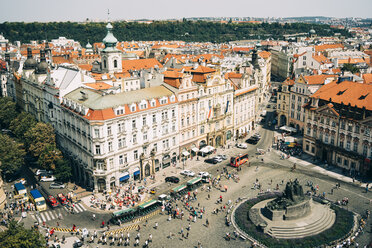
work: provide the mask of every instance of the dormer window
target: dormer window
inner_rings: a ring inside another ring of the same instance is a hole
[[[155,105],[155,100],[152,100],[150,104],[151,104],[151,107],[155,107],[156,103]]]
[[[162,105],[167,103],[167,99],[165,98],[164,98],[160,100],[160,104]]]
[[[175,96],[172,95],[170,99],[171,102],[174,102],[175,100]]]
[[[147,103],[146,102],[142,102],[140,105],[140,109],[146,109],[147,107]]]
[[[136,107],[137,106],[133,105],[131,107],[131,112],[135,112],[136,111]]]

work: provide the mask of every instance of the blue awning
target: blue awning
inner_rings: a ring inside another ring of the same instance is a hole
[[[131,177],[130,176],[128,172],[124,172],[126,173],[123,173],[119,179],[120,182],[127,180]]]
[[[140,174],[140,172],[139,168],[136,168],[133,174],[135,176]]]

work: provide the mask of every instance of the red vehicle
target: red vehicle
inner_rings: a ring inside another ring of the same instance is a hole
[[[47,203],[53,208],[55,208],[59,206],[59,204],[57,200],[54,196],[50,195],[49,195],[47,199]]]
[[[243,164],[248,162],[249,159],[247,158],[249,157],[248,154],[241,155],[241,154],[235,157],[231,157],[230,161],[230,165],[234,167],[238,167]]]
[[[67,205],[68,203],[67,198],[62,194],[64,193],[60,193],[57,195],[58,199],[62,205]]]

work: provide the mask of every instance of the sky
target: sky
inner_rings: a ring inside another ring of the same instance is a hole
[[[0,0],[1,12],[0,19],[0,23],[18,21],[31,22],[36,21],[40,22],[57,21],[83,21],[88,18],[92,20],[107,20],[107,9],[110,9],[110,20],[116,20],[147,19],[168,19],[175,18],[180,19],[184,17],[286,17],[311,16],[344,17],[353,17],[372,18],[372,0],[188,0],[184,1],[174,0],[68,0]]]

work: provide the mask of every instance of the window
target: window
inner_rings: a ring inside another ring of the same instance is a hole
[[[204,125],[202,125],[200,129],[200,134],[204,134]]]
[[[310,135],[311,130],[309,129],[311,128],[307,128],[307,135]]]
[[[110,153],[113,149],[113,148],[111,140],[109,143],[108,141],[108,150]]]
[[[118,132],[121,133],[122,131],[122,123],[118,123]]]
[[[352,129],[352,124],[350,122],[348,125],[348,131],[350,131],[351,133]]]
[[[345,121],[341,121],[341,126],[339,127],[343,130],[345,130]]]
[[[132,106],[131,107],[131,112],[135,112],[136,110],[136,106],[134,105]]]
[[[169,140],[167,139],[165,140],[163,140],[163,149],[165,149],[169,148]]]
[[[137,139],[136,134],[133,134],[133,144],[136,144],[137,143]]]
[[[370,134],[370,130],[371,129],[367,128],[365,130],[365,136],[369,136]]]
[[[191,118],[187,117],[187,125],[191,124],[190,123],[190,119]]]
[[[331,144],[334,145],[335,141],[334,136],[331,136]]]
[[[138,152],[136,149],[134,152],[134,160],[137,160],[138,158]]]
[[[142,103],[141,105],[140,103],[140,109],[146,109],[147,108],[147,104],[146,103]]]
[[[344,143],[345,142],[341,141],[340,140],[339,145],[341,148],[344,148]]]
[[[176,117],[175,116],[175,111],[176,110],[172,109],[172,118]]]
[[[155,100],[151,101],[151,107],[155,107],[155,101],[153,101]]]
[[[359,135],[360,129],[359,125],[356,125],[355,128],[355,133],[358,133]]]
[[[172,132],[175,132],[176,130],[176,125],[174,121],[172,124]]]
[[[146,117],[143,117],[143,126],[146,126]]]
[[[114,165],[114,159],[112,158],[110,158],[109,161],[108,165],[109,163],[109,170],[113,169]]]
[[[295,100],[295,95],[292,95],[292,100]]]
[[[104,58],[103,63],[105,69],[107,65],[107,63],[105,59]]]
[[[121,138],[119,139],[118,140],[118,145],[119,149],[124,147],[125,145],[125,138]]]
[[[340,164],[342,163],[342,158],[341,157],[337,157],[337,163]]]
[[[184,126],[184,118],[182,118],[181,121],[181,126]]]
[[[347,167],[348,167],[348,165],[349,161],[345,159],[344,162],[344,166]]]
[[[102,154],[101,153],[100,145],[96,145],[95,148],[95,153],[98,155]]]
[[[356,142],[354,142],[353,149],[354,152],[357,152],[358,148],[358,143]]]
[[[152,122],[155,123],[156,123],[156,115],[154,113],[152,116]]]
[[[153,138],[157,137],[156,129],[154,127],[153,132]]]
[[[153,147],[154,152],[157,152],[157,143],[155,143],[154,142]]]
[[[332,121],[332,127],[336,127],[336,122]]]
[[[350,140],[349,142],[348,140],[346,143],[346,149],[349,150],[350,150],[351,144]]]
[[[143,140],[146,141],[147,141],[148,137],[147,133],[146,131],[143,135]]]
[[[116,109],[116,114],[119,115],[125,114],[124,113],[124,109],[118,109],[117,111]]]
[[[114,60],[114,68],[117,68],[117,60]]]
[[[100,136],[100,134],[99,129],[94,129],[94,133],[96,138],[99,138]]]
[[[111,126],[108,126],[107,129],[107,134],[108,136],[112,135],[112,130]]]
[[[328,116],[326,119],[326,124],[329,125],[330,123],[330,118]]]
[[[124,162],[124,160],[123,155],[119,155],[119,163],[121,166]]]
[[[327,145],[329,141],[329,136],[326,132],[324,141]]]
[[[309,144],[306,144],[306,151],[309,151]]]
[[[364,157],[367,157],[368,146],[367,145],[363,145],[363,152],[362,152]]]
[[[324,122],[324,117],[321,117],[320,122],[322,125]]]
[[[132,127],[133,129],[136,128],[136,120],[132,120]]]
[[[311,151],[313,153],[315,153],[315,149],[314,146],[312,146]]]
[[[172,137],[172,146],[176,146],[176,138],[174,137]]]
[[[314,129],[313,132],[313,137],[316,138],[317,138],[317,130]]]

